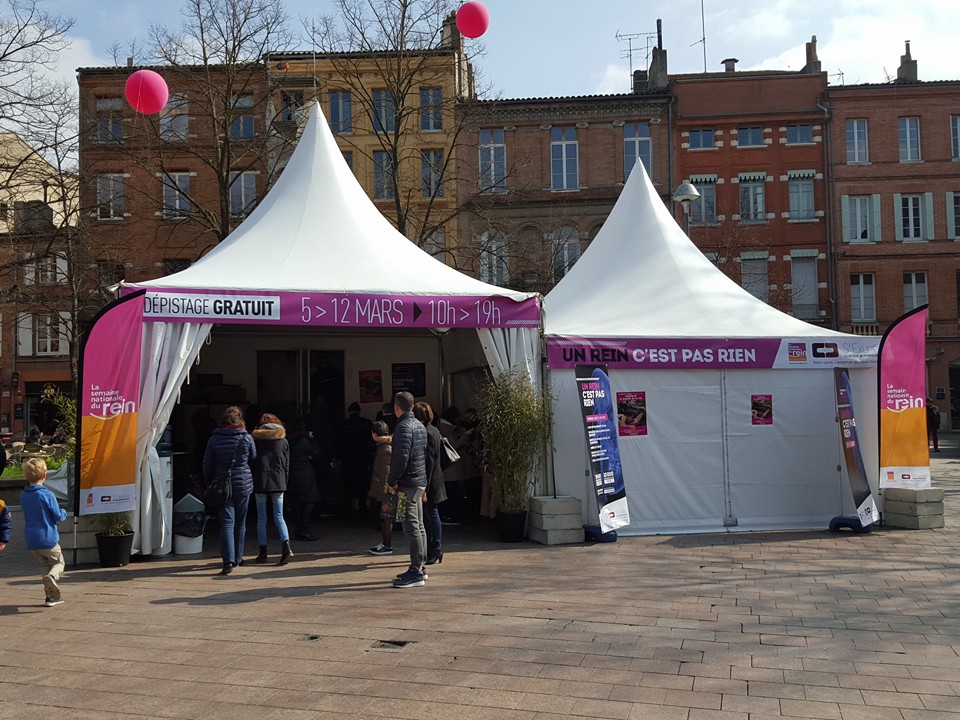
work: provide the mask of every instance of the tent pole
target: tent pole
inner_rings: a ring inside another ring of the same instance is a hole
[[[738,520],[733,514],[732,508],[728,438],[727,405],[726,371],[721,368],[720,373],[721,413],[721,428],[723,467],[724,517],[724,528],[731,528],[738,526]]]

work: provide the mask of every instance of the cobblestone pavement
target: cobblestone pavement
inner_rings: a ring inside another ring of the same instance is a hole
[[[34,562],[16,538],[0,556],[0,719],[224,718],[229,720],[367,718],[538,720],[589,718],[680,720],[761,720],[780,717],[852,720],[960,720],[960,457],[956,436],[948,436],[933,463],[934,485],[946,490],[946,529],[929,531],[881,529],[866,535],[795,532],[626,538],[610,544],[553,547],[500,544],[489,526],[447,527],[446,556],[423,588],[396,590],[388,582],[405,567],[402,555],[374,557],[364,551],[379,539],[373,530],[328,527],[319,542],[294,544],[295,557],[287,567],[245,565],[229,577],[218,577],[214,538],[207,537],[204,556],[138,562],[121,569],[79,568],[64,575],[64,605],[46,609]]]

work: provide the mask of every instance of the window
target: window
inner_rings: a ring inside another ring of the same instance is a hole
[[[421,248],[429,254],[442,262],[444,261],[444,256],[446,251],[445,244],[445,233],[441,228],[430,232],[424,237]]]
[[[879,240],[876,233],[874,217],[877,211],[877,206],[880,198],[871,196],[850,196],[841,200],[842,208],[845,208],[844,229],[844,240],[848,242],[875,242]]]
[[[173,140],[186,139],[188,135],[188,104],[185,95],[171,95],[166,105],[161,111],[159,123],[160,137],[166,140]]]
[[[926,276],[926,272],[903,272],[904,299],[904,311],[907,312],[928,303],[928,289]]]
[[[923,240],[923,221],[921,208],[922,206],[920,195],[901,195],[900,200],[900,217],[901,235],[903,240]]]
[[[423,131],[437,131],[442,130],[442,90],[439,88],[422,88],[420,91],[420,129]]]
[[[815,253],[811,256],[791,256],[791,291],[794,317],[805,320],[813,320],[819,318],[819,306],[817,268],[817,257]]]
[[[165,275],[171,275],[185,270],[191,266],[191,261],[187,259],[164,259],[163,263]]]
[[[765,221],[766,217],[764,204],[765,176],[761,174],[741,174],[739,186],[740,222],[760,222]]]
[[[868,150],[868,128],[866,119],[846,120],[847,163],[864,163],[869,161]]]
[[[373,153],[374,167],[374,198],[381,200],[395,198],[395,190],[394,179],[395,165],[393,153],[382,151],[377,151]]]
[[[286,122],[295,122],[299,120],[300,114],[304,106],[304,93],[301,91],[281,91],[281,97],[280,120]],[[331,129],[333,122],[331,112]]]
[[[876,321],[874,274],[856,273],[850,275],[851,293],[851,320],[855,323],[872,323]]]
[[[952,160],[960,160],[960,116],[951,116],[950,121],[951,144],[952,150]]]
[[[19,356],[63,356],[69,353],[68,333],[69,321],[69,313],[46,313],[22,314],[18,316],[17,351]]]
[[[396,127],[396,110],[395,101],[392,93],[387,90],[374,90],[372,94],[373,104],[373,127],[375,132],[394,132]]]
[[[421,154],[421,195],[425,198],[443,197],[444,193],[443,179],[444,167],[443,150],[423,150]]]
[[[714,129],[710,128],[708,129],[695,129],[689,131],[689,148],[694,149],[715,148]]]
[[[815,217],[814,200],[814,172],[799,172],[797,173],[788,173],[789,187],[789,219],[811,219]]]
[[[765,252],[762,257],[741,257],[741,287],[755,297],[767,302],[769,290],[768,273],[768,259]]]
[[[948,207],[947,212],[952,213],[953,219],[953,231],[951,236],[955,239],[960,237],[960,192],[954,192],[952,195],[952,205]]]
[[[105,287],[117,284],[125,279],[125,269],[123,263],[111,260],[97,260],[97,273],[99,285]]]
[[[479,192],[506,192],[506,153],[504,129],[481,129],[479,135]]]
[[[342,155],[346,164],[352,173],[354,171],[353,158],[353,151],[342,151]]]
[[[507,257],[507,244],[504,235],[498,231],[492,231],[482,234],[478,240],[481,245],[480,260],[480,279],[485,282],[496,285],[505,285],[509,280]]]
[[[813,142],[811,125],[807,124],[788,124],[786,128],[786,144],[808,144]]]
[[[25,285],[52,285],[64,283],[68,277],[68,264],[67,255],[60,253],[54,253],[43,256],[34,256],[26,258],[23,268],[23,281]]]
[[[120,174],[106,174],[97,176],[97,219],[118,219],[124,217],[124,176]]]
[[[648,175],[652,178],[652,146],[648,121],[647,122],[625,123],[623,128],[624,138],[624,182],[628,179],[636,162],[642,162]]]
[[[248,95],[237,98],[235,102],[233,111],[234,115],[231,125],[231,137],[234,139],[250,139],[254,137],[254,117],[250,113],[254,106],[254,98]]]
[[[559,282],[573,266],[581,255],[580,235],[573,227],[563,226],[554,234],[552,246],[554,282]]]
[[[763,137],[763,130],[761,126],[740,126],[737,132],[737,142],[739,147],[760,146],[764,146]]]
[[[230,186],[229,209],[230,215],[235,217],[247,215],[253,208],[256,202],[256,181],[257,173],[250,171],[230,172]]]
[[[162,177],[163,187],[162,201],[163,205],[162,214],[165,219],[182,219],[187,217],[190,211],[189,193],[190,189],[190,173],[167,173]]]
[[[97,98],[96,103],[97,125],[97,142],[120,142],[123,137],[122,117],[123,107],[123,99],[119,97],[112,97],[108,98]]]
[[[695,176],[690,179],[700,194],[698,199],[690,203],[690,222],[696,224],[717,223],[716,204],[716,176]]]
[[[920,149],[920,136],[919,117],[904,117],[899,119],[899,140],[900,162],[921,160]]]
[[[352,95],[350,91],[332,91],[329,93],[330,121],[330,126],[333,133],[347,133],[352,132]],[[374,91],[374,101],[377,102],[378,93],[383,93],[386,91]]]
[[[575,127],[552,127],[551,132],[551,190],[574,190],[579,189],[578,147]]]

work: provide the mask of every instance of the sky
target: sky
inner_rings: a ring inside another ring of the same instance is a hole
[[[645,0],[483,0],[491,16],[490,28],[479,40],[468,40],[470,50],[484,50],[475,63],[492,96],[526,98],[629,92],[632,47],[632,69],[644,69],[648,63],[648,45],[655,44],[656,21],[661,18],[670,74],[721,71],[724,58],[739,58],[737,69],[798,70],[805,64],[805,44],[815,35],[818,40],[818,56],[831,84],[879,83],[895,78],[906,41],[910,41],[920,80],[960,79],[960,67],[956,62],[955,0],[691,0],[667,0],[659,4]],[[62,56],[60,73],[72,78],[76,67],[113,65],[109,45],[144,37],[151,22],[174,28],[180,26],[180,0],[41,0],[49,10],[76,18],[71,49]],[[302,21],[332,12],[332,0],[285,0],[292,30],[301,30]],[[306,42],[299,47],[286,49],[310,50]]]

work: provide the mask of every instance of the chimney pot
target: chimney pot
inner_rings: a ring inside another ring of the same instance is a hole
[[[740,61],[736,58],[727,58],[722,61],[724,68],[725,72],[735,72],[736,64]]]

